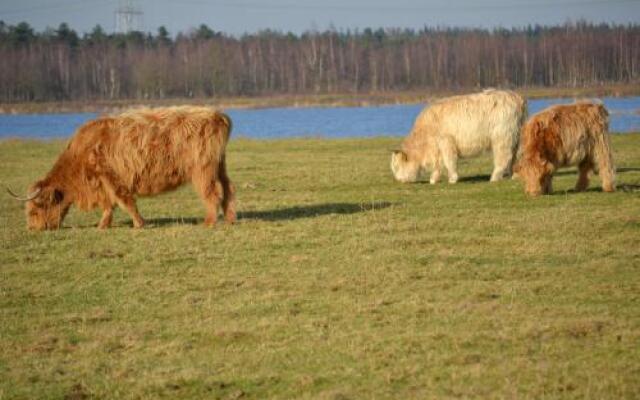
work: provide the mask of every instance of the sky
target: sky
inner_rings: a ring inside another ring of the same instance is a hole
[[[140,30],[156,33],[158,26],[165,26],[173,36],[178,32],[188,32],[203,23],[215,30],[234,35],[240,35],[266,29],[298,33],[311,30],[324,30],[334,28],[338,30],[373,28],[410,28],[419,29],[425,26],[479,27],[483,28],[525,26],[529,24],[553,25],[583,19],[591,22],[626,23],[640,23],[640,0],[18,0],[0,0],[0,20],[12,25],[25,20],[39,32],[50,26],[55,28],[64,21],[80,33],[89,31],[98,23],[108,32],[114,32],[116,25],[116,10],[124,3],[131,1],[142,14],[133,21],[140,22]]]

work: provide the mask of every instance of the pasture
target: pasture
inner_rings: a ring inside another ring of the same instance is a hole
[[[491,156],[459,161],[459,184],[401,184],[394,181],[389,168],[390,149],[399,145],[400,138],[251,140],[233,138],[228,149],[229,173],[237,188],[239,222],[233,226],[203,227],[204,209],[191,187],[137,202],[148,227],[132,230],[130,218],[118,209],[112,230],[95,229],[101,212],[83,213],[73,208],[59,232],[27,232],[22,204],[5,195],[0,196],[0,399],[169,398],[311,398],[334,399],[393,398],[639,398],[640,389],[640,133],[612,137],[619,190],[613,194],[601,193],[597,176],[586,193],[571,193],[577,177],[574,169],[563,170],[554,180],[554,195],[527,199],[518,180],[489,184]],[[65,142],[0,140],[0,182],[20,192],[48,171]]]

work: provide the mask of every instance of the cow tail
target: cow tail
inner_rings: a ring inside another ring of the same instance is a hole
[[[226,158],[226,144],[228,143],[232,129],[232,120],[226,113],[219,113],[220,119],[225,129],[221,129],[223,136],[223,145],[221,148],[221,153],[219,154],[218,175],[223,194],[222,199],[222,208],[227,222],[234,222],[236,219],[236,213],[235,188],[230,179],[227,173]]]
[[[528,106],[526,100],[523,99],[520,105],[518,110],[520,115],[517,124],[517,133],[513,144],[512,153],[512,158],[509,171],[513,179],[518,175],[515,171],[516,165],[522,157],[523,150],[521,145],[522,141],[523,134],[527,119],[528,115]]]
[[[222,123],[222,124],[227,128],[223,130],[223,137],[225,146],[228,142],[231,134],[232,128],[232,121],[230,117],[226,114],[224,113],[220,113],[218,114]]]
[[[528,105],[526,101],[523,101],[520,111],[520,118],[519,122],[517,139],[515,144],[514,155],[514,162],[518,158],[521,146],[520,146],[522,139],[522,135],[526,122],[528,115]]]
[[[609,115],[606,109],[603,105],[599,105],[597,108],[599,122],[602,128],[595,135],[595,147],[600,177],[602,182],[602,186],[604,191],[610,192],[615,190],[615,169],[613,161],[610,139],[610,136],[608,132],[608,119]]]

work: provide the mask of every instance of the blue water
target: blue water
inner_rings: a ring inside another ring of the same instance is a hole
[[[402,136],[407,134],[423,105],[390,105],[373,107],[285,108],[228,110],[228,114],[232,117],[234,124],[233,137],[266,138],[310,137],[338,138],[345,137]],[[27,138],[67,138],[83,123],[98,116],[94,113],[79,113],[77,114],[62,114],[0,115],[0,138],[14,137]],[[626,98],[604,98],[603,100],[611,115],[610,132],[640,132],[640,97],[628,97]],[[571,99],[544,99],[529,101],[529,115],[537,112],[552,104],[571,103]]]

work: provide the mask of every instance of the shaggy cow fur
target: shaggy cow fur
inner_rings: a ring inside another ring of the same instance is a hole
[[[31,194],[26,204],[27,224],[29,228],[38,230],[59,228],[70,206],[75,205],[84,210],[101,207],[103,214],[98,226],[104,228],[110,227],[114,206],[118,205],[132,217],[134,227],[141,227],[145,224],[137,209],[135,196],[150,196],[174,189],[190,180],[207,208],[205,225],[215,225],[220,204],[227,222],[232,222],[236,219],[234,189],[226,171],[225,150],[231,131],[231,120],[227,115],[205,107],[173,107],[171,108],[141,109],[132,110],[119,115],[101,117],[85,124],[78,130],[45,178],[30,186]]]
[[[555,171],[561,167],[577,165],[579,170],[579,177],[575,187],[577,191],[584,191],[589,186],[589,173],[597,164],[604,191],[611,192],[615,190],[614,177],[614,168],[608,131],[608,112],[602,104],[584,102],[568,105],[559,105],[550,107],[533,116],[523,128],[521,155],[514,171],[524,180],[526,193],[533,196],[552,193],[552,178]]]
[[[436,102],[425,108],[417,118],[411,132],[402,144],[402,149],[393,152],[391,162],[391,168],[395,178],[402,182],[413,182],[417,180],[422,170],[430,167],[432,171],[429,182],[433,184],[439,181],[442,166],[447,169],[449,182],[454,183],[458,181],[457,166],[457,157],[469,157],[491,149],[494,157],[494,167],[490,181],[496,181],[511,173],[512,162],[517,150],[520,130],[526,116],[526,102],[517,94],[509,91],[493,90],[486,90],[482,93],[446,98]]]

